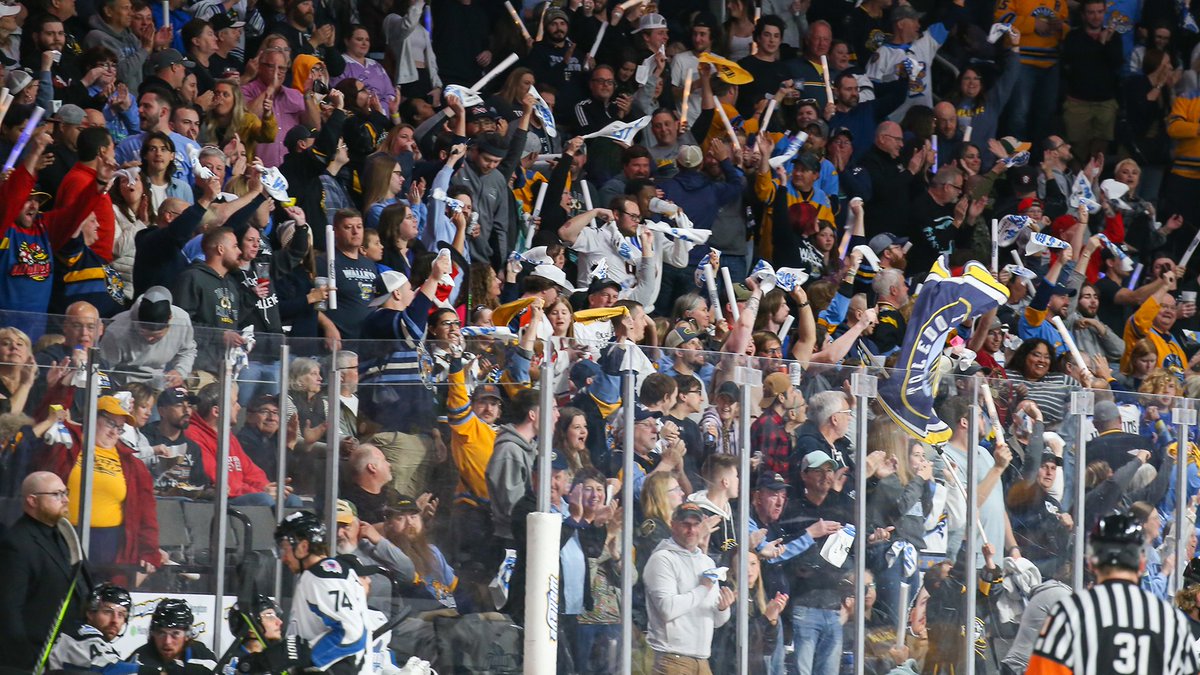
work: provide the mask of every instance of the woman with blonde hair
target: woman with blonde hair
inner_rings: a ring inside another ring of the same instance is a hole
[[[26,407],[29,395],[37,375],[37,368],[33,355],[31,340],[22,330],[12,327],[2,327],[0,331],[0,414],[11,412],[22,413]]]
[[[223,147],[237,135],[245,146],[248,161],[253,161],[257,144],[274,142],[278,133],[278,124],[272,110],[273,100],[267,96],[263,103],[264,118],[260,118],[246,109],[240,83],[235,79],[223,79],[217,81],[214,86],[212,100],[200,133],[200,142]]]

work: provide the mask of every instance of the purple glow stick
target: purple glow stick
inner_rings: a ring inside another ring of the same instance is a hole
[[[8,172],[14,167],[21,154],[41,120],[45,112],[44,108],[38,107],[27,121],[16,143],[10,153],[3,167],[2,172]]]

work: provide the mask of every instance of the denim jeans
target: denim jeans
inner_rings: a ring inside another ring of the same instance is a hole
[[[252,358],[239,375],[238,403],[245,408],[258,394],[279,394],[279,366],[278,361],[259,361]]]
[[[843,628],[839,619],[839,611],[835,609],[820,609],[796,605],[793,609],[793,637],[795,661],[798,675],[838,675],[840,666],[843,636]]]
[[[1021,71],[1008,102],[1005,115],[1007,133],[1015,136],[1019,139],[1032,141],[1035,145],[1052,131],[1050,127],[1057,103],[1060,74],[1060,68],[1056,65],[1049,68],[1039,68],[1027,65],[1020,65]]]
[[[578,673],[609,673],[618,671],[615,662],[616,658],[619,654],[619,648],[621,637],[621,624],[581,624],[577,625],[577,634],[575,662]]]

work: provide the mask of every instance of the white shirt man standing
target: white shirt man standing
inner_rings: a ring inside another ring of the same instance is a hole
[[[719,573],[712,560],[699,545],[705,531],[703,522],[706,514],[696,503],[685,503],[676,508],[671,521],[672,536],[659,544],[647,562],[644,574],[649,622],[648,643],[655,652],[655,672],[710,672],[707,661],[709,657],[714,629],[729,620],[735,595],[731,589],[719,586]]]

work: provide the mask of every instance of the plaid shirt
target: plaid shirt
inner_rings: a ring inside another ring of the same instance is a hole
[[[793,446],[792,437],[786,430],[784,420],[778,412],[771,410],[760,416],[751,426],[751,447],[762,452],[766,471],[778,473],[785,476],[789,475],[788,466],[788,459]]]

